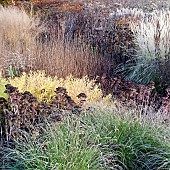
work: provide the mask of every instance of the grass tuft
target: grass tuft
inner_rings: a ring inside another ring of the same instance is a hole
[[[158,80],[161,82],[166,82],[166,84],[170,84],[169,77],[169,73],[168,69],[169,65],[169,57],[170,52],[169,48],[170,44],[170,33],[169,35],[170,30],[169,26],[170,18],[170,11],[166,10],[156,10],[150,13],[146,13],[137,23],[131,23],[131,29],[135,37],[134,39],[136,46],[136,54],[132,59],[127,61],[125,65],[124,64],[120,64],[117,68],[117,72],[122,72],[124,73],[126,78],[135,82],[139,83],[148,84],[152,81],[154,81]]]
[[[169,141],[170,134],[168,130],[166,135],[167,139],[166,141],[164,134],[161,133],[161,128],[147,123],[143,124],[139,120],[135,120],[129,116],[122,116],[117,112],[112,113],[112,110],[97,108],[93,110],[87,111],[78,116],[74,115],[65,116],[64,121],[59,125],[50,125],[48,124],[42,128],[41,133],[36,139],[27,139],[27,141],[20,145],[15,149],[7,149],[3,159],[9,159],[7,167],[11,166],[19,169],[19,167],[24,167],[24,169],[43,169],[41,170],[50,169],[80,169],[84,170],[91,169],[130,169],[134,170],[139,169],[139,170],[146,169],[170,169],[170,148]],[[15,161],[11,164],[9,163]]]

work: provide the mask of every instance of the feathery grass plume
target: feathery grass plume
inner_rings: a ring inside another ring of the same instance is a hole
[[[134,35],[135,36],[134,41],[136,45],[136,54],[131,60],[127,61],[125,65],[119,65],[117,69],[117,72],[124,72],[126,78],[134,81],[138,83],[142,83],[147,84],[150,82],[160,78],[163,80],[163,78],[168,77],[166,72],[162,68],[165,67],[169,70],[167,65],[169,61],[170,49],[170,30],[169,26],[170,20],[170,11],[164,10],[156,10],[151,13],[147,13],[142,17],[141,17],[137,23],[132,22],[130,25],[132,31]]]
[[[63,87],[67,89],[68,93],[68,94],[74,101],[78,103],[80,101],[77,97],[77,95],[81,93],[85,93],[87,96],[87,100],[90,104],[94,104],[92,103],[103,101],[108,104],[110,103],[111,95],[107,96],[104,99],[103,96],[102,91],[99,87],[99,86],[95,84],[95,80],[91,80],[86,76],[80,79],[72,76],[68,76],[64,79],[65,78],[59,78],[55,77],[53,78],[49,76],[46,76],[45,72],[41,71],[36,71],[38,72],[31,72],[28,74],[24,73],[19,77],[14,78],[9,80],[9,83],[14,86],[18,88],[20,92],[28,91],[32,93],[39,101],[42,101],[45,97],[47,100],[47,102],[50,102],[51,97],[56,93],[54,92],[57,87]]]
[[[0,7],[0,59],[2,62],[1,61],[0,65],[3,69],[3,71],[8,68],[9,65],[13,65],[14,69],[20,69],[24,70],[27,66],[29,69],[34,60],[33,51],[35,51],[36,47],[36,38],[43,29],[43,26],[40,24],[39,19],[31,14],[29,15],[24,9],[20,9],[14,6],[2,7],[1,5]]]
[[[38,28],[39,22],[35,17],[31,16],[29,16],[22,8],[22,10],[16,7],[4,7],[0,6],[0,31],[1,41],[9,45],[14,45],[18,43],[22,44],[23,43],[27,44],[34,43],[35,37],[37,36],[38,30],[36,30],[41,28],[39,26]]]
[[[140,17],[145,15],[144,14],[144,13],[142,9],[138,8],[117,8],[117,9],[109,14],[110,17],[114,17],[114,15],[121,16],[127,16],[125,15],[132,16],[134,18]]]

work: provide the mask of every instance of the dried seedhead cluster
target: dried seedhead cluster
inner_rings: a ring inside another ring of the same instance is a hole
[[[121,105],[131,107],[129,108],[136,106],[141,109],[146,109],[146,114],[148,111],[149,107],[153,107],[155,111],[167,116],[170,116],[170,88],[166,88],[165,90],[165,94],[159,94],[156,90],[155,83],[151,82],[149,86],[138,84],[132,83],[134,82],[124,80],[121,76],[115,76],[111,77],[105,74],[104,74],[100,77],[98,77],[97,82],[101,84],[100,86],[104,92],[105,90],[105,94],[111,93],[115,99],[119,101]]]
[[[62,120],[63,114],[63,110],[70,110],[70,112],[74,111],[74,113],[77,113],[81,111],[81,108],[83,108],[82,99],[81,97],[83,97],[83,102],[85,102],[86,95],[83,93],[79,94],[78,97],[80,100],[80,105],[76,105],[75,103],[67,93],[67,91],[65,88],[61,87],[56,88],[55,95],[51,97],[51,102],[52,103],[48,104],[44,102],[38,102],[37,100],[30,92],[26,91],[24,93],[20,93],[17,88],[9,84],[8,84],[4,87],[6,87],[5,94],[6,92],[9,96],[9,97],[8,101],[1,97],[0,100],[0,123],[1,135],[0,133],[1,144],[4,142],[10,143],[12,139],[19,140],[21,136],[23,131],[25,131],[31,134],[38,133],[39,131],[38,124],[44,122],[42,121],[47,120],[50,122],[57,122]]]

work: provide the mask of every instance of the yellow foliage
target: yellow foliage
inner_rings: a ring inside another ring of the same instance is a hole
[[[46,76],[44,72],[42,71],[39,71],[35,72],[31,72],[28,74],[24,73],[19,77],[14,78],[9,80],[9,83],[14,86],[19,88],[18,89],[22,92],[27,91],[31,92],[39,101],[45,100],[44,99],[48,102],[50,102],[51,96],[55,94],[54,90],[58,87],[63,87],[67,89],[69,97],[70,96],[77,104],[78,100],[76,96],[80,93],[84,93],[87,95],[87,99],[88,103],[92,104],[103,101],[103,102],[107,104],[111,102],[110,101],[111,95],[109,95],[104,98],[101,96],[103,96],[102,91],[99,87],[99,86],[95,84],[94,80],[88,80],[90,79],[86,76],[80,79],[79,78],[75,78],[71,75],[65,78],[66,79],[61,78]]]
[[[5,88],[5,84],[7,84],[7,81],[5,79],[1,78],[1,75],[0,78],[0,97],[4,97],[6,100],[8,97],[8,96],[5,92],[4,94]]]

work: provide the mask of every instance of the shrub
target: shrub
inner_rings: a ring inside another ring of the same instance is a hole
[[[51,96],[55,94],[54,90],[58,87],[63,87],[67,89],[69,97],[70,96],[76,102],[78,102],[78,98],[76,96],[80,93],[85,93],[87,96],[87,101],[92,104],[92,103],[99,102],[103,100],[107,103],[109,104],[110,98],[112,96],[106,96],[106,97],[102,99],[103,96],[102,91],[99,87],[99,86],[95,84],[95,80],[90,80],[87,76],[80,79],[72,76],[68,76],[64,79],[65,78],[59,78],[55,77],[53,78],[49,76],[46,76],[44,72],[43,71],[40,71],[36,72],[31,72],[28,74],[24,73],[19,77],[14,78],[9,80],[9,83],[14,86],[18,88],[20,92],[28,91],[32,93],[39,101],[42,101],[44,97],[46,98],[49,103]],[[43,89],[45,89],[43,93],[42,92]]]

